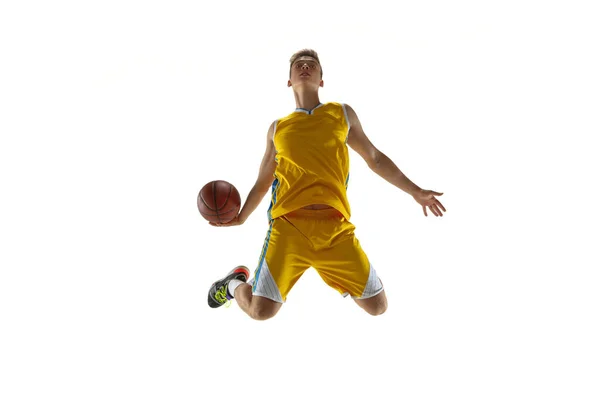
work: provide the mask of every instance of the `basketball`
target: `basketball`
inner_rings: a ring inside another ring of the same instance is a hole
[[[210,222],[217,223],[227,223],[237,216],[241,205],[241,198],[237,189],[229,182],[221,180],[216,180],[210,182],[203,186],[198,195],[197,204],[199,211],[203,218]]]

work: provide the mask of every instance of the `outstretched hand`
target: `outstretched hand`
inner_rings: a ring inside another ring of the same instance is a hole
[[[210,225],[219,227],[223,227],[234,226],[243,224],[244,221],[241,221],[239,218],[239,214],[230,221],[226,223],[221,223],[209,222]]]
[[[427,209],[428,207],[435,216],[443,216],[442,212],[440,209],[446,212],[446,210],[444,207],[435,196],[440,196],[444,194],[429,190],[422,190],[413,195],[413,198],[422,206],[425,216],[427,216]]]

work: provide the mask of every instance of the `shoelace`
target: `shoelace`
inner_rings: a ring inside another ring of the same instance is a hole
[[[227,307],[229,307],[231,303],[227,298],[227,289],[226,285],[224,285],[217,289],[214,297],[219,303],[223,304]]]

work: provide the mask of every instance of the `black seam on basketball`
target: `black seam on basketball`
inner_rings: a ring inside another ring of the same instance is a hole
[[[206,216],[217,216],[226,214],[234,210],[240,206],[236,206],[224,212],[219,212],[216,214],[207,214],[200,211],[201,215]]]
[[[216,190],[215,185],[216,187],[216,183],[214,180],[212,183],[212,188],[214,200],[214,204],[216,208],[217,213],[216,215],[218,219],[219,224],[220,223],[222,222],[220,217],[219,215],[218,208],[216,200]]]
[[[222,207],[221,208],[225,206],[225,204],[226,206],[228,201],[230,196],[231,196],[233,185],[230,184],[229,193]],[[220,208],[217,208],[217,211],[220,211]],[[215,204],[216,206],[216,203]]]
[[[199,196],[201,200],[203,203],[207,208],[212,210],[211,206],[210,208],[209,206],[203,198],[201,191],[199,195]]]

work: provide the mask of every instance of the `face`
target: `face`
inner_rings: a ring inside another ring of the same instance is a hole
[[[319,63],[313,58],[309,56],[302,56],[293,63],[291,67],[291,76],[289,81],[288,79],[288,87],[300,85],[306,85],[319,87],[323,87],[323,82],[321,79],[321,69]]]

